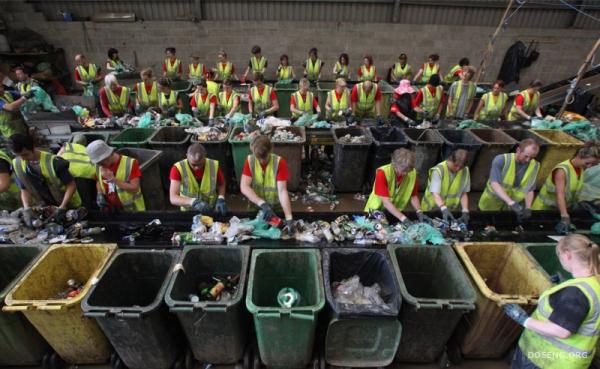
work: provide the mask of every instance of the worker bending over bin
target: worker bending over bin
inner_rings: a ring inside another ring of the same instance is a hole
[[[531,316],[518,304],[505,304],[504,309],[506,315],[524,327],[512,360],[512,369],[584,369],[590,367],[594,358],[600,330],[600,283],[598,279],[598,267],[599,246],[585,236],[578,234],[571,234],[561,239],[556,246],[556,253],[562,267],[574,277],[543,292],[538,301],[538,306]]]
[[[469,219],[469,201],[468,194],[470,191],[470,173],[468,165],[468,152],[462,149],[458,149],[450,154],[446,160],[438,164],[429,170],[429,181],[427,189],[421,202],[422,211],[430,211],[439,206],[443,216],[444,222],[451,224],[457,221],[451,212],[461,209],[462,214],[457,222],[468,225]]]
[[[383,120],[381,116],[382,112],[382,100],[381,91],[378,85],[370,80],[367,80],[354,86],[351,93],[351,106],[353,114],[357,118],[376,118],[378,126],[379,125],[383,124]]]
[[[320,116],[321,110],[318,103],[316,98],[313,93],[309,91],[310,83],[307,78],[302,78],[299,82],[299,90],[292,94],[290,100],[290,109],[292,113],[292,119],[294,120],[298,119],[301,115],[312,115],[315,110]]]
[[[262,212],[263,219],[268,222],[275,216],[274,208],[282,208],[285,218],[285,226],[291,235],[295,231],[293,220],[292,209],[287,187],[287,182],[289,178],[289,171],[285,160],[277,155],[272,153],[272,144],[267,136],[261,135],[254,138],[251,143],[250,147],[252,154],[248,156],[243,169],[240,187],[241,193],[253,204],[259,207]]]
[[[162,114],[169,117],[173,117],[181,111],[182,104],[177,92],[171,88],[171,83],[169,79],[162,77],[158,82],[158,108]]]
[[[540,165],[535,159],[538,155],[539,147],[538,143],[532,139],[526,139],[521,141],[515,153],[502,154],[495,157],[491,164],[490,177],[487,182],[486,187],[479,201],[479,209],[482,211],[503,211],[512,209],[515,213],[519,222],[531,218],[531,208],[534,197],[534,191],[536,180]]]
[[[113,74],[109,74],[104,77],[105,87],[100,90],[100,102],[103,113],[107,117],[118,117],[133,112],[133,105],[131,98],[130,89],[127,87],[119,85],[116,76]]]
[[[170,201],[172,205],[179,206],[182,211],[186,211],[190,210],[197,211],[203,214],[214,213],[223,216],[227,215],[227,208],[225,200],[225,194],[226,186],[224,176],[218,161],[207,158],[205,149],[200,143],[195,143],[188,147],[187,154],[185,159],[174,164],[170,172]]]
[[[431,223],[431,219],[423,213],[418,196],[418,191],[417,174],[415,168],[415,153],[406,149],[397,149],[392,154],[391,163],[383,166],[377,169],[375,180],[372,192],[369,197],[364,209],[365,213],[374,210],[386,210],[399,220],[406,225],[410,225],[411,221],[402,213],[409,201],[417,213],[419,222],[426,222]]]
[[[249,113],[253,116],[261,119],[274,114],[279,110],[279,105],[276,93],[274,89],[264,83],[264,75],[261,73],[254,73],[253,78],[254,86],[250,88],[248,96],[249,102]]]
[[[192,96],[190,102],[190,106],[193,114],[195,118],[207,120],[209,125],[213,125],[213,121],[217,103],[217,97],[208,91],[208,86],[207,81],[202,77],[197,83],[195,92]]]
[[[424,87],[420,88],[417,94],[413,100],[413,109],[418,113],[417,118],[420,119],[426,119],[430,120],[434,123],[438,123],[440,119],[442,110],[444,105],[445,97],[443,92],[443,88],[440,84],[440,79],[439,75],[435,74],[429,78],[428,82]]]
[[[72,135],[72,142],[67,142],[62,146],[57,154],[60,157],[69,162],[69,170],[75,181],[83,206],[89,208],[95,204],[96,196],[96,167],[91,161],[86,150],[87,141],[84,135],[80,133],[77,133]]]
[[[501,80],[496,80],[493,85],[492,91],[485,93],[481,98],[474,115],[474,120],[499,120],[505,116],[508,98],[507,94],[503,90],[505,83]]]
[[[11,167],[12,159],[6,150],[0,150],[0,210],[4,210],[13,211],[20,207],[20,191],[17,185],[15,175]]]
[[[76,67],[74,73],[75,82],[83,88],[83,96],[94,97],[98,98],[99,85],[104,77],[101,72],[101,68],[98,68],[94,63],[89,63],[86,57],[82,54],[76,54],[75,59]]]
[[[339,121],[343,120],[352,113],[350,109],[350,93],[347,88],[347,82],[342,78],[337,78],[335,84],[335,89],[328,91],[325,107],[327,114],[327,119],[335,121]]]
[[[24,95],[20,95],[18,92],[5,90],[4,84],[0,83],[0,135],[4,136],[5,139],[9,139],[14,133],[24,133],[26,129],[24,124],[20,119],[20,114],[19,109],[30,99],[34,98],[34,91],[29,91]]]
[[[134,212],[145,211],[145,205],[140,186],[140,180],[142,175],[138,161],[133,158],[118,154],[114,149],[101,140],[96,140],[87,146],[87,152],[91,160],[96,166],[97,204],[100,209],[111,212],[117,211]]]
[[[532,81],[527,89],[522,91],[516,96],[512,107],[508,115],[508,121],[523,120],[531,120],[534,113],[538,118],[542,118],[542,113],[540,107],[540,99],[541,99],[539,90],[544,85],[538,80]]]
[[[57,206],[52,217],[58,222],[62,222],[65,218],[67,209],[75,209],[81,207],[81,200],[77,191],[75,181],[69,170],[69,162],[48,152],[42,151],[35,146],[32,136],[20,134],[16,134],[10,137],[10,143],[11,149],[16,156],[12,164],[21,193],[21,200],[24,208],[23,219],[27,227],[32,227],[33,216],[32,205]]]
[[[133,87],[136,92],[136,101],[135,110],[136,114],[141,114],[145,112],[149,109],[158,106],[158,86],[153,77],[153,70],[149,68],[141,70],[140,75],[142,81],[138,83]]]
[[[562,234],[570,233],[571,225],[569,211],[579,200],[579,195],[583,187],[585,170],[598,164],[600,157],[600,145],[594,141],[589,141],[581,148],[577,152],[573,158],[560,163],[553,168],[553,170],[546,180],[532,206],[532,210],[554,210],[558,209],[560,212],[561,220],[556,227],[556,231]]]
[[[219,92],[218,101],[218,109],[219,113],[227,119],[232,118],[235,113],[241,111],[241,99],[238,93],[233,89],[231,80],[227,78],[222,82],[223,91]]]

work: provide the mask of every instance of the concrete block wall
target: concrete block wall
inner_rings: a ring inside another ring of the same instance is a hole
[[[318,47],[320,56],[325,62],[325,75],[330,76],[333,64],[341,52],[349,53],[353,74],[361,63],[363,54],[371,54],[381,76],[395,62],[401,52],[407,53],[414,69],[432,53],[438,53],[441,57],[441,66],[444,73],[463,56],[469,57],[473,66],[478,66],[483,51],[494,29],[490,27],[471,27],[421,24],[417,25],[378,23],[369,24],[302,22],[226,22],[154,21],[130,23],[56,22],[42,21],[38,18],[36,22],[29,22],[27,26],[45,36],[48,42],[65,49],[69,65],[73,66],[73,56],[78,53],[84,53],[97,64],[105,64],[107,48],[114,47],[120,51],[122,59],[140,69],[149,66],[159,73],[164,56],[164,48],[168,46],[176,47],[179,56],[187,66],[190,55],[196,53],[202,56],[203,62],[211,66],[215,65],[217,52],[222,49],[226,51],[239,73],[243,72],[248,62],[252,45],[260,45],[269,61],[267,78],[273,78],[280,54],[288,54],[298,76],[302,73],[301,65],[311,47]],[[598,36],[589,30],[509,28],[498,37],[494,55],[484,81],[494,81],[507,48],[519,39],[527,44],[532,40],[538,40],[541,55],[538,61],[521,73],[521,85],[525,85],[532,79],[537,78],[547,83],[574,75]],[[10,26],[18,27],[20,22],[11,22],[11,16],[6,20]]]

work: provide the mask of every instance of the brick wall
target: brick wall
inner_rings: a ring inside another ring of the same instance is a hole
[[[298,74],[302,71],[301,65],[310,47],[318,47],[320,56],[326,64],[325,69],[328,76],[339,53],[346,52],[350,55],[351,69],[356,70],[365,52],[372,54],[380,73],[394,63],[401,52],[408,53],[409,61],[414,67],[425,60],[428,54],[437,53],[441,55],[441,66],[444,73],[463,56],[468,56],[476,67],[493,28],[432,25],[412,25],[381,23],[367,24],[335,23],[269,22],[220,22],[156,21],[139,23],[46,22],[40,13],[29,13],[26,18],[36,20],[28,23],[28,27],[44,35],[51,44],[65,49],[69,64],[73,65],[74,54],[83,53],[96,63],[103,64],[106,59],[106,51],[110,46],[119,49],[122,59],[140,68],[150,66],[158,72],[163,59],[164,46],[176,46],[179,57],[187,64],[192,52],[201,55],[204,63],[215,64],[217,50],[224,49],[239,71],[247,66],[251,46],[257,44],[262,46],[264,55],[269,59],[268,78],[273,78],[280,54],[287,53]],[[495,79],[506,50],[514,41],[521,40],[527,44],[531,40],[539,40],[541,56],[538,61],[522,72],[521,85],[536,77],[547,83],[574,75],[597,37],[594,32],[582,30],[510,28],[502,33],[496,43],[496,52],[489,66],[485,81]],[[17,26],[23,18],[22,13],[4,15],[10,26]]]

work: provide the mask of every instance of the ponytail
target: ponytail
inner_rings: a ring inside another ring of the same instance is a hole
[[[598,257],[600,253],[600,247],[585,236],[580,234],[570,234],[560,240],[557,245],[557,254],[561,252],[570,251],[579,262],[589,268],[594,275],[598,276],[600,270]]]

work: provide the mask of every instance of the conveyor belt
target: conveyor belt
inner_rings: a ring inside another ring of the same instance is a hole
[[[568,90],[572,80],[576,78],[576,75],[568,78],[545,86],[540,90],[541,94],[541,106],[543,107],[555,103],[564,101]],[[578,85],[577,90],[582,93],[587,92],[591,92],[600,89],[600,66],[585,73]]]

